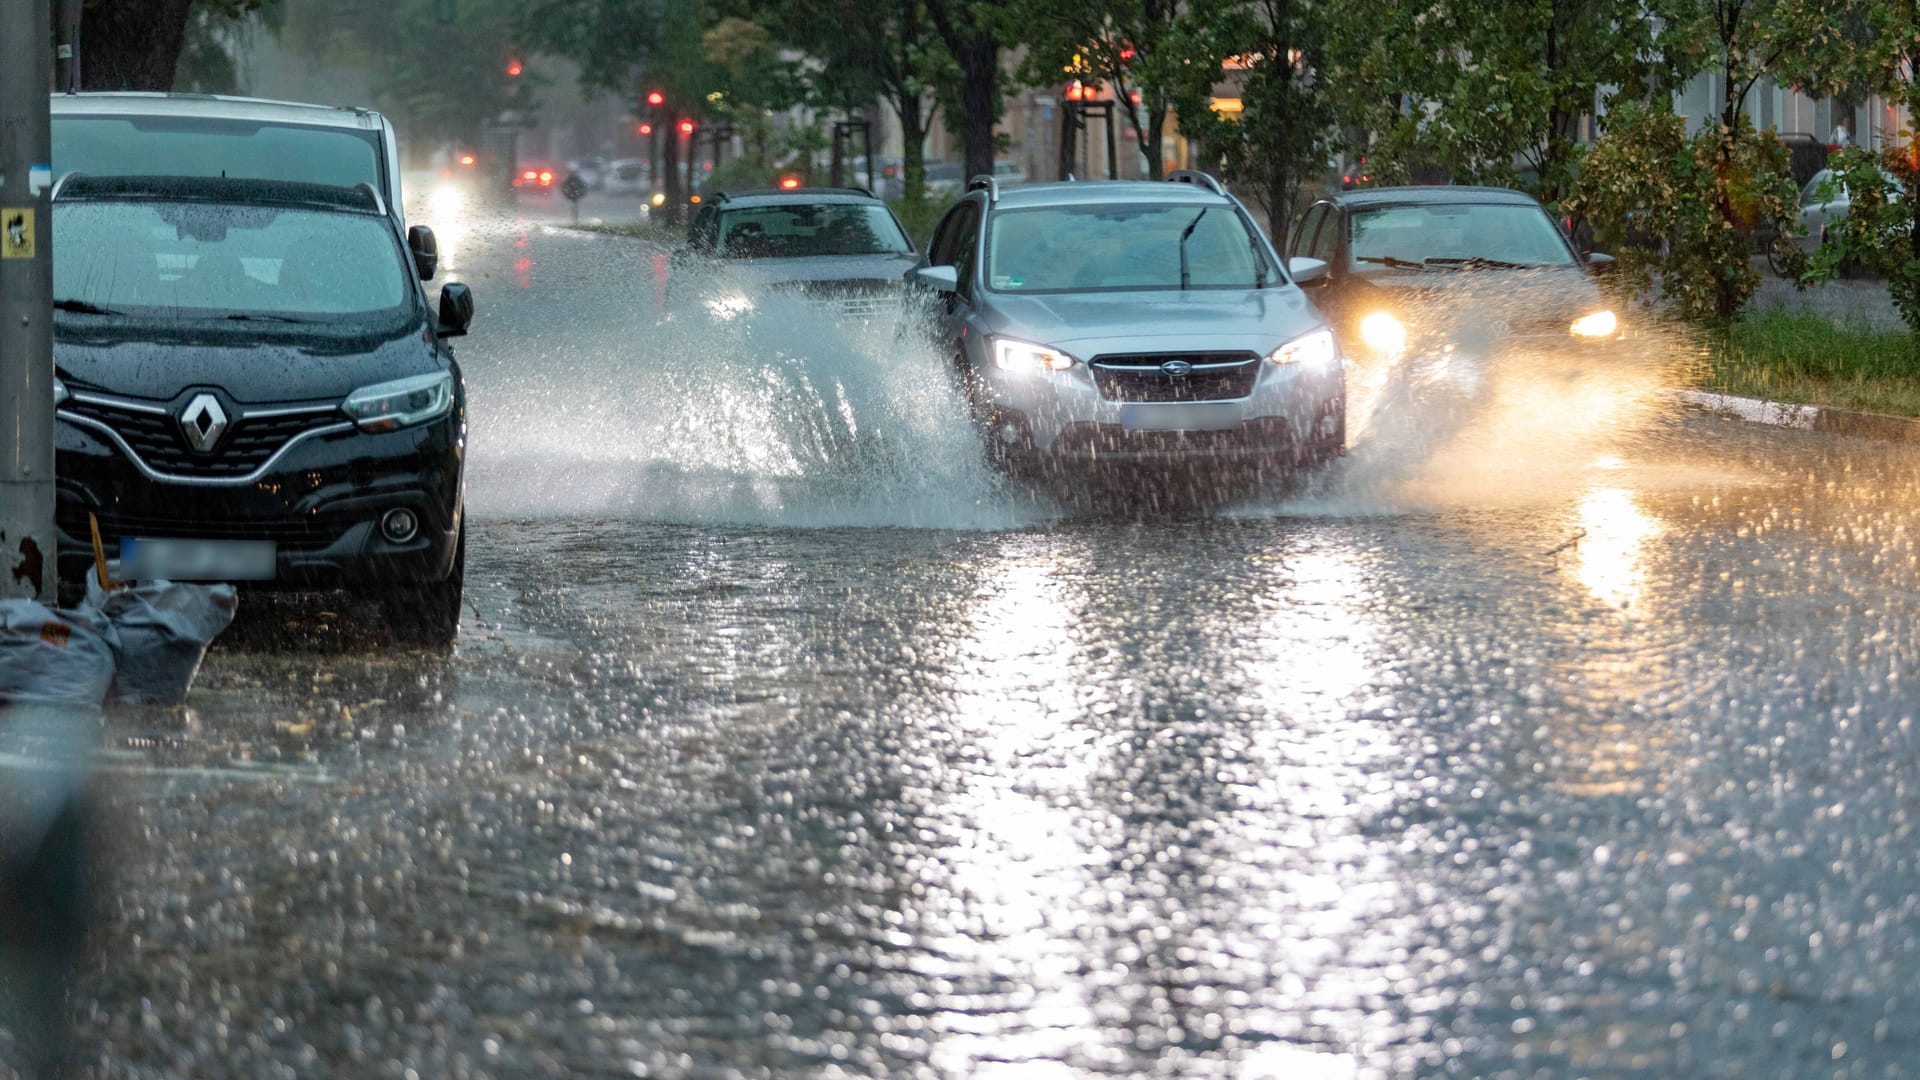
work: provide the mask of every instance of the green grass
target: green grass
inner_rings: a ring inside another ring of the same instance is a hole
[[[1704,388],[1779,402],[1802,403],[1905,416],[1920,416],[1920,361],[1916,360],[1914,335],[1905,330],[1878,330],[1856,323],[1837,323],[1825,315],[1772,309],[1743,316],[1725,337],[1708,348]]]

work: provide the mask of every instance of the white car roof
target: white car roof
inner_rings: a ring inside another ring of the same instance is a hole
[[[369,109],[218,95],[147,92],[90,92],[74,94],[58,93],[51,95],[52,114],[58,115],[211,117],[247,121],[375,130],[385,125],[384,116]]]

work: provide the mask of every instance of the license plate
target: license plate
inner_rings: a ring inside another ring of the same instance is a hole
[[[1242,420],[1238,405],[1201,403],[1129,403],[1121,406],[1121,422],[1123,429],[1130,431],[1221,430],[1238,426]]]
[[[222,581],[261,581],[276,577],[276,544],[271,540],[211,540],[168,538],[122,538],[120,548],[120,577],[127,580]]]

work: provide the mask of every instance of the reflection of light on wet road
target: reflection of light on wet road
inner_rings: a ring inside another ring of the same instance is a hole
[[[1586,531],[1576,546],[1578,557],[1577,578],[1596,599],[1614,608],[1628,608],[1639,599],[1644,584],[1643,545],[1660,532],[1659,524],[1640,510],[1631,493],[1617,488],[1596,487],[1585,496],[1578,509],[1579,526]]]
[[[1071,800],[1086,787],[1094,766],[1089,732],[1075,727],[1075,670],[1082,667],[1073,633],[1078,596],[1067,580],[1079,572],[1079,560],[1014,540],[974,595],[971,631],[962,646],[956,732],[978,756],[956,791],[956,802],[938,816],[956,823],[942,852],[956,909],[947,914],[951,935],[930,944],[933,952],[1005,975],[1024,990],[1020,1000],[981,1010],[949,1010],[937,1019],[946,1033],[932,1045],[931,1062],[945,1075],[977,1075],[989,1063],[1013,1063],[1011,1075],[1047,1075],[1028,1071],[1081,1049],[1088,1029],[1099,1026],[1080,974],[1082,955],[1076,940],[1089,917],[1083,898],[1091,854],[1083,844],[1084,814]]]
[[[1404,944],[1378,917],[1402,907],[1401,883],[1367,832],[1367,821],[1388,812],[1396,795],[1391,780],[1401,756],[1382,717],[1390,714],[1384,644],[1389,632],[1380,624],[1367,561],[1351,549],[1329,548],[1298,551],[1277,562],[1263,584],[1268,609],[1253,635],[1247,671],[1260,693],[1253,704],[1261,719],[1249,743],[1235,830],[1245,848],[1242,871],[1267,881],[1263,897],[1239,908],[1237,937],[1259,948],[1269,974],[1255,1000],[1249,1027],[1275,1033],[1292,1030],[1299,1015],[1312,1015],[1323,1040],[1374,1061],[1407,1034],[1376,1002],[1398,993],[1388,958]],[[1239,1075],[1312,1078],[1356,1075],[1352,1056],[1289,1045],[1249,1055]]]

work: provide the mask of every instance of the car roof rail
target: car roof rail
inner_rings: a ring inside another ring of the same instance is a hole
[[[53,186],[49,195],[49,200],[55,200],[59,198],[68,181],[75,178],[80,178],[84,180],[87,175],[77,170],[71,170],[59,177]]]
[[[1183,169],[1168,173],[1166,177],[1168,182],[1184,183],[1205,188],[1213,193],[1224,197],[1228,194],[1217,178],[1208,173],[1199,170]]]
[[[1000,197],[999,184],[997,178],[989,174],[979,174],[969,180],[966,190],[970,192],[978,190],[985,190],[988,194],[989,203],[997,203]]]

